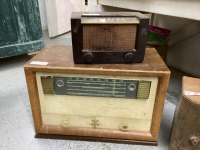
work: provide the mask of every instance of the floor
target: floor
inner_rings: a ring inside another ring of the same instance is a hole
[[[0,142],[0,150],[28,150],[44,150],[57,149],[61,150],[64,149],[81,150],[85,149],[90,150],[167,150],[169,142],[169,136],[171,128],[175,108],[180,96],[181,92],[181,82],[182,78],[185,74],[170,67],[171,72],[171,76],[168,90],[166,98],[164,110],[159,135],[158,141],[159,145],[157,147],[145,146],[130,145],[107,143],[79,141],[58,140],[38,139],[34,138],[35,133],[34,128],[31,111],[28,94],[24,72],[23,67],[24,64],[34,56],[26,55],[23,55],[0,59],[0,98],[0,127],[1,131]],[[71,45],[71,34],[69,33],[63,35],[52,39],[48,39],[48,31],[43,31],[45,45],[50,44],[54,44]]]

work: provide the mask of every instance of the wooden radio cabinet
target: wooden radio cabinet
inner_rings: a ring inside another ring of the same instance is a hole
[[[149,19],[146,15],[136,12],[73,12],[71,18],[71,27],[73,54],[74,62],[78,64],[93,63],[97,64],[98,63],[102,63],[106,64],[111,63],[141,63],[144,59],[145,49],[147,40],[147,36],[149,24]]]
[[[158,54],[155,49],[147,49],[143,63],[135,64],[74,64],[72,54],[72,46],[49,45],[28,62],[24,66],[25,73],[35,128],[36,137],[53,138],[59,138],[85,140],[126,143],[153,145],[157,145],[157,141],[162,115],[170,74],[169,70]]]

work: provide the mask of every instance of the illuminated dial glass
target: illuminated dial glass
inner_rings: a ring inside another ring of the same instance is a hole
[[[134,91],[136,89],[136,85],[134,84],[129,84],[128,90],[129,88],[130,91]]]

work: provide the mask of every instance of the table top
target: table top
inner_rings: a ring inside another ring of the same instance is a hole
[[[73,60],[72,46],[62,45],[48,45],[34,57],[24,65],[24,68],[34,69],[35,68],[42,68],[44,71],[51,68],[54,69],[61,69],[68,70],[66,69],[77,70],[87,70],[99,72],[97,71],[118,71],[129,72],[133,71],[146,72],[154,72],[165,73],[170,74],[170,72],[166,65],[157,52],[154,48],[148,48],[146,49],[144,61],[142,63],[122,64],[75,64]],[[48,64],[42,64],[42,62],[48,62]],[[37,64],[30,64],[34,62],[32,61],[36,61],[36,63]],[[38,65],[37,63],[38,61],[39,63]]]

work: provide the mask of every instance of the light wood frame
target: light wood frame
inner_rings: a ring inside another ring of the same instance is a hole
[[[120,70],[112,70],[102,69],[100,72],[96,69],[86,69],[60,68],[38,67],[33,67],[29,68],[28,66],[24,66],[25,73],[27,84],[33,117],[35,129],[35,132],[41,134],[51,134],[68,135],[85,136],[100,137],[111,138],[124,139],[144,141],[151,141],[153,142],[157,141],[160,126],[165,99],[166,94],[170,75],[170,71],[156,71],[158,72],[150,71],[131,71],[127,72]],[[86,74],[101,75],[119,75],[127,76],[158,77],[158,84],[156,97],[154,107],[152,120],[150,132],[135,131],[127,132],[115,132],[118,130],[97,129],[78,127],[70,127],[66,129],[61,126],[45,125],[42,124],[42,120],[41,113],[39,97],[36,79],[36,72],[60,73]]]

